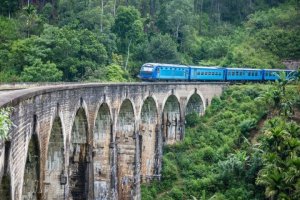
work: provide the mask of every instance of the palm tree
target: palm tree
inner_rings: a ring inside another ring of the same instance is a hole
[[[276,83],[277,87],[282,90],[283,95],[285,95],[286,87],[288,84],[295,80],[295,76],[294,76],[291,74],[290,74],[287,76],[286,72],[282,71],[279,72],[281,73],[274,73],[274,75],[278,78],[275,83]]]
[[[259,172],[256,181],[256,185],[261,185],[265,187],[265,194],[267,198],[274,199],[300,199],[300,189],[299,185],[300,181],[300,140],[299,142],[300,134],[300,127],[295,123],[287,123],[285,120],[277,118],[278,119],[271,120],[269,124],[270,128],[266,130],[260,147],[262,151],[263,168]]]

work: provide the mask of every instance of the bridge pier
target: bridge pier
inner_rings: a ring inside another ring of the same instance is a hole
[[[140,183],[160,178],[162,163],[162,157],[163,145],[176,143],[184,138],[185,115],[193,111],[203,115],[206,106],[204,102],[210,102],[213,97],[220,95],[225,84],[219,83],[160,83],[134,84],[115,85],[103,84],[86,84],[35,88],[17,91],[5,96],[0,96],[0,107],[14,107],[11,117],[14,124],[9,133],[10,138],[6,146],[0,140],[0,194],[10,195],[9,199],[18,200],[24,197],[30,198],[34,196],[41,199],[140,199]],[[7,184],[11,186],[7,189]]]

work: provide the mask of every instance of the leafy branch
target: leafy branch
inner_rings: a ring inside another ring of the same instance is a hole
[[[10,114],[12,110],[12,108],[4,108],[0,109],[0,140],[6,140],[8,137],[8,133],[10,128],[13,124],[10,118]]]

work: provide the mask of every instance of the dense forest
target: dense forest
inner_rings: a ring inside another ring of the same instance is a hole
[[[35,81],[129,81],[134,80],[142,63],[149,62],[155,62],[200,65],[214,65],[240,67],[271,68],[283,68],[283,60],[300,60],[300,3],[296,0],[133,0],[28,0],[0,0],[0,82]]]

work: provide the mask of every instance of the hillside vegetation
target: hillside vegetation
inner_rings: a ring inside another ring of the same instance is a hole
[[[300,60],[300,4],[298,0],[205,0],[87,0],[28,0],[0,0],[0,82],[27,81],[128,81],[135,78],[142,63],[149,62],[155,62],[198,65],[215,65],[241,67],[272,68],[283,68],[282,61],[287,59]]]
[[[224,199],[228,200],[247,199],[300,199],[300,193],[300,130],[299,121],[291,120],[295,110],[300,109],[300,86],[290,86],[286,90],[284,84],[278,83],[274,85],[252,85],[230,86],[220,98],[214,98],[211,105],[204,116],[200,118],[195,113],[187,117],[186,136],[182,142],[176,145],[165,147],[163,160],[162,181],[143,186],[142,193],[143,199],[179,199],[202,199]]]

